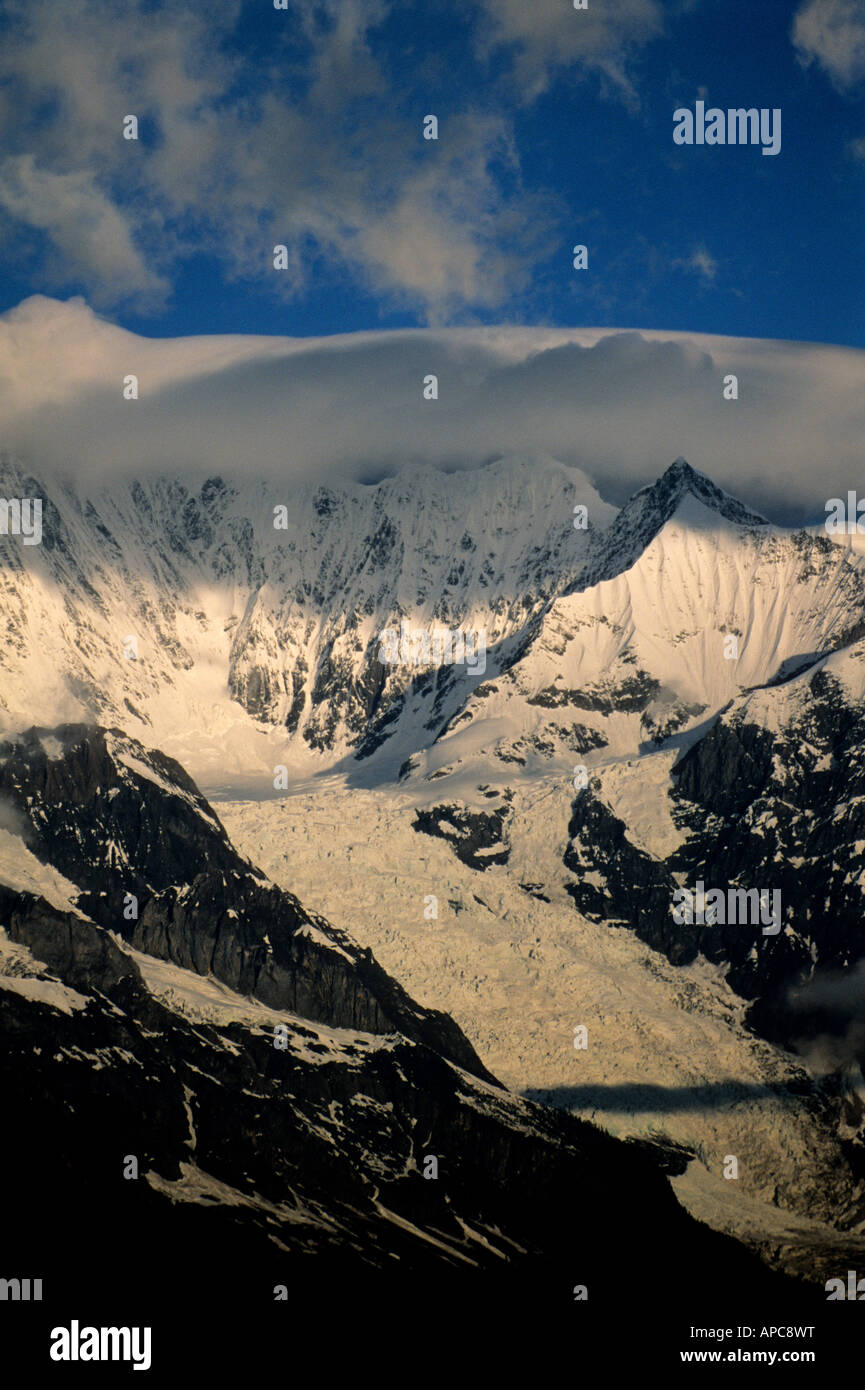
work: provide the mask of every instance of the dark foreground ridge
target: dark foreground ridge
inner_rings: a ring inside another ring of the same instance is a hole
[[[0,788],[30,849],[82,891],[74,909],[12,884],[0,893],[0,1013],[3,1110],[4,1274],[43,1278],[46,1319],[136,1322],[205,1309],[267,1318],[290,1305],[378,1296],[417,1307],[441,1297],[474,1311],[494,1304],[575,1308],[574,1288],[584,1285],[598,1314],[619,1308],[625,1287],[680,1298],[690,1270],[700,1270],[700,1299],[730,1298],[812,1312],[822,1293],[771,1273],[738,1244],[694,1222],[679,1206],[657,1163],[582,1121],[512,1096],[455,1060],[455,1026],[422,1010],[341,936],[291,949],[309,922],[326,935],[331,930],[265,881],[235,853],[213,813],[177,765],[115,733],[77,726],[30,733],[1,749]],[[130,884],[140,892],[141,919],[120,929],[122,892]],[[317,1018],[299,1016],[300,999],[313,1002]],[[265,935],[280,969],[267,967]],[[224,988],[202,979],[208,968]]]
[[[306,911],[295,896],[276,887],[233,848],[218,818],[180,765],[160,752],[148,750],[121,732],[81,724],[31,730],[0,746],[0,797],[13,811],[28,849],[78,887],[77,906],[91,921],[144,952],[201,974],[210,973],[231,989],[318,1022],[377,1033],[401,1032],[408,1038],[428,1044],[455,1063],[492,1081],[469,1042],[448,1015],[418,1007],[370,955],[320,916]],[[55,965],[56,931],[38,939],[46,964]]]

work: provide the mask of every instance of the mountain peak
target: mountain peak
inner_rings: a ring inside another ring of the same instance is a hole
[[[721,489],[709,478],[692,467],[684,457],[679,456],[656,481],[635,493],[620,511],[613,524],[603,533],[600,562],[590,563],[575,587],[581,589],[612,578],[628,569],[677,511],[685,497],[691,496],[729,522],[746,527],[764,527],[769,525],[767,519]]]
[[[709,482],[705,475],[701,474],[691,466],[683,456],[678,456],[674,462],[665,470],[661,480],[669,478],[677,481],[682,480],[683,484],[688,484],[692,480],[702,479]]]
[[[690,493],[708,507],[736,524],[765,526],[769,524],[766,518],[720,488],[708,477],[691,466],[684,457],[680,456],[665,471],[655,483],[641,490],[627,504],[620,516],[624,515],[637,502],[641,503],[641,510],[645,510],[648,503],[650,510],[657,510],[663,517],[662,524],[671,517],[684,493]]]

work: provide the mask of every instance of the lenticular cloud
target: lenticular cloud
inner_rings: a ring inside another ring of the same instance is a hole
[[[36,295],[0,318],[0,446],[38,470],[61,469],[91,478],[157,472],[256,473],[283,480],[336,477],[367,482],[412,465],[475,469],[506,453],[546,454],[583,470],[616,505],[681,455],[779,522],[822,519],[827,497],[843,491],[858,473],[865,422],[865,351],[821,345],[660,332],[508,327],[363,333],[311,339],[226,335],[157,340],[139,337],[99,317],[80,299],[61,302]],[[739,399],[724,399],[724,380],[736,375]],[[136,377],[138,399],[124,400],[124,380]],[[424,381],[437,377],[438,399],[424,399]]]

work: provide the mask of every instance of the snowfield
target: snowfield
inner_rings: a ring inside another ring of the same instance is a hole
[[[329,788],[266,802],[223,802],[216,808],[234,843],[275,880],[355,937],[424,1005],[446,1010],[456,1019],[493,1073],[515,1091],[566,1107],[620,1137],[666,1136],[696,1153],[686,1175],[673,1181],[678,1197],[694,1215],[758,1248],[765,1258],[791,1267],[865,1256],[860,1192],[840,1174],[832,1119],[783,1089],[805,1073],[802,1063],[743,1029],[744,1003],[725,985],[721,970],[701,960],[685,968],[674,967],[630,933],[581,918],[563,888],[569,876],[562,864],[571,788],[552,778],[515,790],[510,863],[479,873],[461,864],[444,841],[411,830],[415,803],[409,793]],[[739,1180],[722,1178],[725,1157],[739,1159]],[[424,918],[427,895],[438,898],[438,920]],[[588,1028],[588,1048],[574,1048],[574,1028]],[[547,904],[518,885],[539,885]],[[669,765],[667,754],[657,754],[660,769]]]

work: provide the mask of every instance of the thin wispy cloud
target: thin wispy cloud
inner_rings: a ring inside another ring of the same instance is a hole
[[[578,12],[561,0],[534,0],[530,5],[523,0],[475,0],[483,12],[483,23],[477,28],[476,41],[481,53],[504,49],[511,55],[513,81],[523,101],[535,101],[566,70],[598,75],[604,82],[609,93],[634,108],[640,101],[631,66],[642,47],[664,31],[664,10],[657,0],[606,0]]]
[[[0,165],[0,206],[15,219],[46,234],[53,248],[42,267],[46,281],[62,287],[71,274],[93,286],[96,304],[100,307],[126,303],[145,309],[162,305],[169,290],[169,282],[148,265],[134,242],[130,217],[96,186],[93,175],[86,171],[58,172],[36,166],[32,153],[7,157]]]
[[[673,264],[678,267],[694,274],[701,278],[704,282],[711,283],[716,279],[718,268],[717,260],[712,256],[705,246],[696,246],[688,257],[674,259]]]

